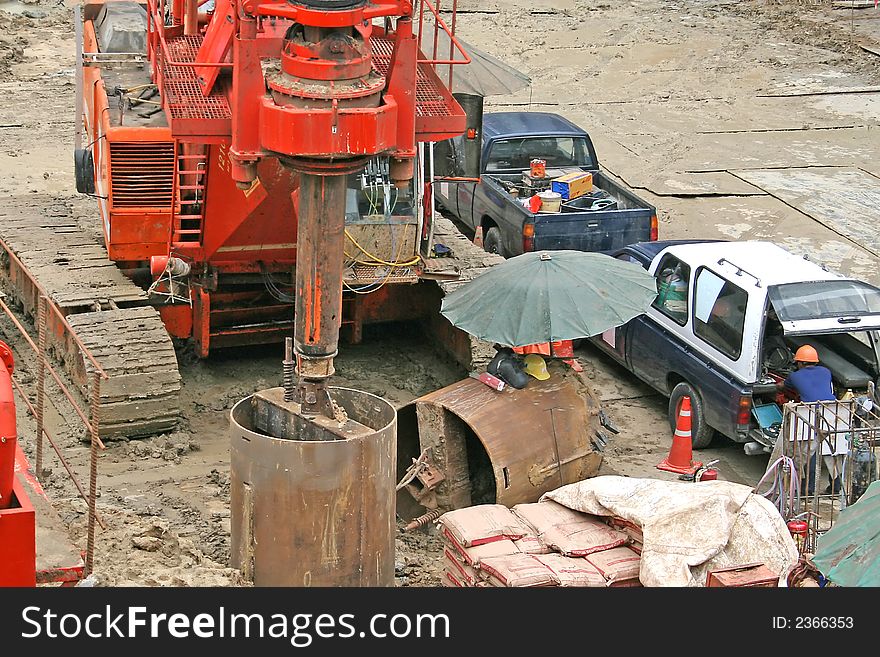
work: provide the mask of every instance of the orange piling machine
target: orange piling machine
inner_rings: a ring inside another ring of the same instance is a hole
[[[101,0],[83,5],[82,106],[86,135],[76,153],[78,190],[98,196],[109,258],[146,286],[172,337],[193,340],[201,358],[214,348],[281,341],[295,329],[296,356],[315,377],[329,374],[340,322],[348,327],[351,341],[358,341],[363,323],[413,318],[424,304],[415,284],[430,248],[431,212],[424,212],[425,169],[421,144],[463,133],[465,114],[436,73],[436,65],[470,61],[453,35],[454,52],[424,57],[418,44],[422,29],[414,30],[414,3],[407,0],[168,0],[149,0],[146,4]],[[429,0],[418,2],[418,24],[431,15],[430,31],[451,30]]]
[[[439,317],[442,270],[430,270],[433,243],[430,142],[479,133],[449,90],[454,65],[471,61],[455,37],[456,0],[444,19],[430,0],[169,0],[86,0],[76,27],[82,29],[77,84],[84,133],[76,139],[77,190],[97,196],[108,257],[140,285],[129,291],[119,280],[96,300],[93,285],[81,285],[72,325],[95,350],[105,349],[109,333],[119,334],[107,359],[128,366],[111,372],[100,390],[123,430],[156,430],[155,414],[172,408],[177,363],[165,355],[149,368],[140,366],[154,350],[125,338],[161,320],[171,337],[192,341],[201,358],[221,347],[286,341],[283,386],[256,392],[236,404],[231,413],[231,562],[258,585],[393,585],[397,481],[418,478],[425,488],[412,494],[432,513],[479,499],[481,485],[501,498],[509,488],[524,499],[594,470],[599,458],[590,445],[599,403],[565,378],[549,382],[536,392],[545,402],[548,431],[507,437],[509,427],[475,418],[456,405],[493,390],[472,389],[416,404],[406,417],[404,458],[397,449],[398,413],[386,400],[366,392],[330,386],[342,327],[355,343],[366,323]],[[447,325],[436,327],[440,343],[456,353],[469,337]],[[558,447],[559,417],[572,418],[571,449]],[[20,219],[22,245],[43,222]],[[77,258],[66,257],[34,266],[58,268]],[[512,406],[533,409],[533,403],[507,399]]]
[[[136,54],[126,49],[138,36],[108,2],[86,6],[83,57],[101,66],[83,68],[83,112],[91,149],[76,152],[81,181],[95,180],[110,258],[135,273],[149,263],[152,280],[149,290],[172,337],[193,338],[201,357],[216,347],[287,340],[283,387],[254,393],[233,410],[231,462],[232,562],[259,585],[392,585],[394,576],[396,417],[394,406],[373,394],[330,386],[341,326],[348,318],[355,341],[365,314],[377,319],[410,319],[418,315],[411,299],[393,295],[389,281],[417,283],[420,262],[430,242],[430,212],[423,212],[424,168],[419,159],[419,144],[464,133],[466,115],[421,52],[410,0],[214,0],[210,13],[201,19],[198,0],[147,0],[145,66],[138,70]],[[446,25],[428,0],[420,0],[419,15],[429,9],[437,30]],[[388,290],[364,303],[365,293]],[[136,64],[116,70],[113,61]],[[345,310],[344,288],[352,293]]]

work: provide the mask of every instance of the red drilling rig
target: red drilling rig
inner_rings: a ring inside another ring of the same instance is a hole
[[[427,255],[430,216],[420,212],[424,179],[417,161],[419,143],[444,139],[464,131],[464,113],[435,73],[435,65],[448,59],[425,59],[413,30],[413,3],[403,0],[375,3],[364,0],[308,0],[264,3],[218,0],[209,15],[198,13],[198,0],[148,0],[146,46],[149,70],[118,66],[131,53],[114,53],[120,30],[110,2],[85,6],[85,116],[101,207],[110,258],[131,272],[149,263],[154,276],[167,277],[151,288],[154,296],[167,295],[160,312],[172,337],[193,338],[203,358],[215,347],[279,341],[291,331],[290,303],[296,294],[315,303],[303,309],[298,348],[330,336],[326,322],[339,324],[343,274],[352,300],[344,312],[356,340],[364,320],[406,317],[389,286],[367,304],[354,294],[388,283],[418,281],[420,255]],[[305,288],[306,271],[325,287],[320,293]],[[428,0],[420,6],[420,14],[436,12]],[[300,274],[295,286],[290,276],[295,264]],[[437,14],[435,30],[446,25]],[[77,158],[88,166],[88,153]]]
[[[70,355],[74,345],[39,307],[38,296],[55,304],[106,375],[100,387],[100,435],[146,435],[166,430],[176,421],[179,375],[170,337],[191,341],[202,358],[217,348],[282,341],[292,335],[283,390],[261,391],[237,404],[232,412],[231,491],[233,563],[259,582],[277,585],[387,585],[394,581],[395,483],[403,473],[394,471],[397,412],[388,402],[365,392],[328,386],[342,326],[356,342],[365,323],[437,316],[442,294],[428,271],[434,233],[424,144],[464,134],[472,147],[481,137],[449,90],[453,65],[470,61],[455,36],[455,0],[447,23],[430,0],[297,0],[282,2],[251,0],[86,0],[75,23],[78,32],[76,189],[97,198],[108,261],[57,199],[25,199],[0,209],[0,236],[10,256],[5,273],[25,312],[35,314],[49,344]],[[454,442],[432,474],[443,470],[458,488],[442,499],[454,507],[469,504],[468,468],[483,469],[498,488],[527,497],[565,478],[580,478],[598,458],[588,449],[598,405],[585,403],[567,383],[563,400],[552,385],[545,392],[547,429],[508,439],[508,427],[474,417],[463,423],[447,414],[448,398],[432,400],[439,448]],[[413,408],[405,454],[424,467],[429,449],[412,434],[421,417]],[[553,411],[564,407],[572,424],[570,445],[558,443]],[[76,350],[67,361],[79,383],[96,373]],[[447,325],[446,346],[458,351],[462,337]],[[535,404],[508,399],[509,405],[534,410]],[[446,85],[437,67],[449,67]]]
[[[280,342],[293,333],[301,374],[313,383],[329,376],[341,326],[352,343],[360,341],[363,324],[416,319],[437,313],[441,295],[434,282],[423,280],[424,264],[431,254],[433,226],[424,144],[464,133],[466,116],[436,71],[470,61],[454,34],[455,6],[448,26],[431,0],[300,0],[279,2],[250,0],[86,0],[75,23],[78,38],[76,189],[97,199],[107,256],[127,277],[106,267],[90,249],[90,238],[65,217],[63,232],[56,228],[65,209],[24,204],[3,210],[3,239],[15,254],[8,276],[26,312],[38,315],[37,287],[59,306],[113,382],[101,388],[102,435],[146,435],[167,429],[176,420],[179,373],[169,337],[191,343],[200,358],[221,347]],[[75,354],[72,376],[85,385],[88,366]],[[64,349],[70,345],[50,324],[48,334]],[[108,334],[117,335],[112,352],[102,360]],[[50,284],[55,280],[69,281],[56,290]]]
[[[432,211],[423,145],[465,133],[466,115],[436,71],[470,59],[454,36],[455,5],[449,27],[429,0],[238,0],[148,0],[144,2],[87,1],[82,9],[77,95],[85,138],[78,134],[76,155],[77,191],[97,196],[108,257],[148,294],[140,296],[117,281],[96,300],[91,290],[105,283],[77,288],[77,303],[64,306],[73,327],[93,351],[116,347],[109,360],[122,364],[100,388],[114,427],[157,431],[176,399],[157,396],[178,384],[175,362],[157,357],[159,341],[152,332],[148,347],[134,335],[160,320],[171,337],[191,341],[202,358],[217,348],[288,340],[283,391],[261,391],[235,406],[231,462],[234,563],[260,583],[299,582],[372,585],[393,582],[396,414],[391,404],[365,392],[329,387],[342,325],[357,342],[364,323],[415,319],[439,310],[440,291],[432,281],[420,281],[432,246]],[[75,241],[47,265],[57,267],[78,260]],[[419,43],[432,31],[429,59]],[[11,222],[33,231],[32,222],[16,217]],[[23,254],[19,270],[31,269]],[[439,49],[441,29],[449,37]]]

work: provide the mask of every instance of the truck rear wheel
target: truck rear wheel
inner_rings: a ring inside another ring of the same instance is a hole
[[[506,257],[502,244],[501,239],[500,229],[493,226],[485,232],[483,243],[485,252],[494,253]]]
[[[669,401],[669,420],[673,433],[675,430],[678,416],[684,396],[690,397],[691,409],[691,425],[692,447],[696,449],[706,448],[711,444],[714,434],[714,429],[707,425],[702,401],[699,394],[689,383],[681,382],[674,387],[671,393]]]

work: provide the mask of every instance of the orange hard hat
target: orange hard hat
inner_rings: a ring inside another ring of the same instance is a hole
[[[819,363],[819,358],[816,349],[810,345],[806,344],[797,349],[794,360],[798,362]]]

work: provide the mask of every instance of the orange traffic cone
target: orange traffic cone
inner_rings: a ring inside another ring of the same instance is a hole
[[[474,237],[473,242],[475,245],[482,248],[483,246],[483,230],[482,226],[477,226]]]
[[[682,398],[671,448],[668,456],[655,467],[662,470],[683,474],[693,474],[702,466],[701,462],[692,461],[691,404],[689,395]]]

